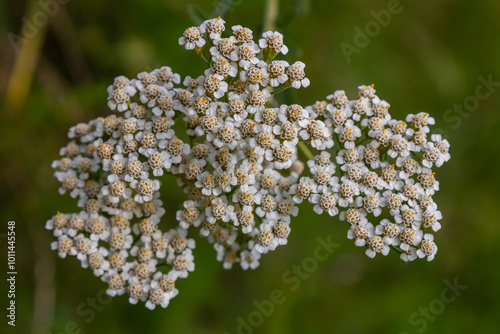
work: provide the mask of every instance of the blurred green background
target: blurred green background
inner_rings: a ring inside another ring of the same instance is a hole
[[[74,200],[58,195],[50,164],[66,141],[66,130],[74,124],[108,114],[106,88],[119,73],[133,77],[140,71],[168,65],[182,75],[199,76],[204,64],[176,43],[183,30],[204,16],[221,14],[230,26],[239,23],[261,33],[266,3],[262,0],[185,1],[179,0],[141,1],[68,1],[42,0],[53,5],[47,9],[58,12],[45,23],[39,1],[0,1],[0,106],[0,173],[1,269],[6,272],[6,224],[10,219],[17,222],[17,324],[15,333],[236,333],[240,319],[257,321],[261,326],[241,333],[498,333],[500,326],[499,242],[500,90],[497,84],[480,100],[474,98],[482,78],[500,82],[500,1],[401,1],[397,8],[385,1],[362,0],[312,1],[281,1],[276,29],[282,32],[291,51],[287,59],[304,61],[311,86],[295,94],[294,101],[308,105],[338,89],[345,89],[349,96],[357,95],[357,85],[374,83],[380,97],[390,102],[392,117],[403,118],[407,113],[430,112],[451,144],[452,160],[436,173],[442,189],[435,197],[443,214],[442,229],[437,235],[439,251],[434,262],[418,261],[405,265],[396,254],[371,260],[346,237],[347,225],[324,216],[317,216],[306,206],[294,222],[289,244],[264,257],[258,270],[246,273],[238,268],[226,272],[215,260],[215,251],[203,240],[197,240],[195,273],[177,283],[180,293],[166,310],[158,309],[152,312],[141,306],[129,305],[124,295],[110,302],[105,298],[91,305],[105,286],[88,271],[80,268],[77,259],[60,260],[48,247],[53,238],[43,225],[57,210],[70,212],[76,208]],[[281,276],[314,254],[318,236],[328,236],[341,246],[292,292]],[[269,299],[274,288],[284,291],[285,301],[259,323],[254,302]],[[442,291],[455,279],[467,288],[451,303],[442,303]],[[7,306],[5,273],[2,277],[0,332],[10,332],[4,313]],[[173,192],[163,194],[170,226],[180,199]],[[373,13],[395,8],[388,24],[378,28]],[[340,46],[342,42],[358,48],[347,60]],[[355,35],[367,28],[372,37],[362,45]],[[33,32],[26,27],[24,40],[19,39],[25,21],[38,23]],[[461,113],[452,109],[466,102],[470,109]],[[421,308],[431,308],[426,316]]]

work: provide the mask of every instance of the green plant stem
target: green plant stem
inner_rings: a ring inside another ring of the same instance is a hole
[[[199,56],[206,64],[210,66],[210,64],[209,60],[207,60],[203,53],[203,50],[205,49],[196,46],[193,51],[195,52],[195,54]]]
[[[289,85],[285,85],[271,92],[271,95],[273,95],[281,92],[291,87]]]
[[[300,152],[302,152],[304,156],[305,156],[307,160],[309,160],[313,159],[313,154],[309,149],[304,142],[300,141],[297,145],[298,148]]]
[[[207,65],[210,65],[209,61],[207,60],[205,56],[201,53],[198,55],[204,60]]]
[[[401,254],[404,253],[405,253],[405,251],[398,247],[393,245],[389,246],[396,251]]]
[[[266,3],[264,14],[264,20],[263,25],[264,31],[270,30],[274,31],[276,28],[276,23],[279,13],[279,0],[267,0]]]

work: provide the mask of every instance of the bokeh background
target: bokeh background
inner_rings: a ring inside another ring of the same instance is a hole
[[[436,173],[442,189],[435,198],[444,216],[442,229],[437,235],[439,252],[434,262],[418,261],[406,265],[394,254],[369,259],[346,238],[347,226],[336,219],[313,215],[307,206],[294,221],[288,247],[282,247],[262,259],[260,268],[252,272],[226,271],[215,260],[215,251],[203,240],[197,240],[195,273],[177,283],[180,293],[166,310],[149,311],[142,306],[130,306],[124,296],[90,305],[105,285],[80,267],[76,259],[61,260],[48,248],[52,238],[43,225],[57,210],[70,212],[76,208],[73,200],[58,195],[50,164],[66,141],[66,131],[71,125],[108,114],[106,88],[119,73],[133,78],[138,72],[168,65],[182,75],[199,76],[204,65],[176,43],[185,28],[206,17],[222,15],[230,25],[241,24],[261,33],[268,3],[262,0],[187,0],[133,1],[0,0],[0,106],[0,222],[2,283],[0,333],[237,333],[238,317],[246,320],[256,309],[253,301],[267,300],[274,289],[283,290],[286,300],[252,332],[256,333],[498,333],[500,308],[499,260],[500,244],[499,191],[500,87],[494,86],[486,97],[473,104],[480,77],[500,83],[500,2],[492,0],[479,2],[462,0],[422,1],[402,0],[387,24],[363,45],[355,43],[356,27],[362,31],[375,19],[371,11],[387,10],[392,5],[380,0],[280,1],[276,25],[291,50],[288,59],[303,61],[312,84],[292,97],[294,102],[309,104],[340,88],[354,97],[357,85],[374,83],[378,96],[390,102],[393,117],[402,118],[408,113],[426,111],[436,118],[437,127],[451,143],[452,160]],[[14,329],[6,327],[6,224],[10,219],[17,222],[17,325]],[[341,246],[292,292],[281,276],[313,254],[319,236],[328,236]],[[455,279],[467,288],[451,303],[440,303],[442,290]],[[172,225],[175,211],[180,201],[175,192],[162,194],[168,208],[166,224]],[[52,3],[48,10],[58,12],[44,23],[40,3]],[[344,42],[359,49],[346,59],[340,46]],[[453,107],[470,102],[470,112],[456,113]],[[428,316],[419,314],[421,308],[432,308]],[[28,26],[36,17],[38,26]]]

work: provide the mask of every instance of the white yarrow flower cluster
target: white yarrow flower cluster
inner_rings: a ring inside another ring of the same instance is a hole
[[[312,189],[319,189],[308,197],[318,215],[327,211],[331,216],[339,212],[339,219],[348,221],[351,227],[348,232],[348,239],[354,239],[356,246],[365,247],[367,256],[374,257],[378,252],[386,256],[391,249],[398,251],[404,261],[412,261],[418,257],[432,260],[438,250],[432,233],[441,229],[442,215],[432,197],[439,189],[439,184],[432,169],[440,166],[450,158],[448,141],[443,139],[440,135],[432,135],[428,139],[429,127],[435,120],[426,113],[406,116],[406,121],[399,121],[392,118],[389,112],[389,104],[378,97],[373,86],[359,86],[359,99],[349,100],[344,91],[338,91],[327,97],[328,101],[319,101],[314,105],[307,108],[316,121],[322,121],[330,128],[334,128],[333,140],[340,145],[335,159],[331,156],[332,150],[318,149],[321,153],[308,162],[310,173],[317,176],[321,167],[335,170],[336,173],[325,174],[332,179],[326,183],[324,176],[310,180]],[[320,190],[321,182],[328,184]],[[332,206],[336,206],[337,211],[330,211]]]
[[[139,74],[133,80],[120,75],[108,89],[108,106],[115,114],[76,125],[68,131],[69,143],[60,150],[61,159],[52,162],[56,178],[61,184],[59,192],[78,199],[79,212],[73,213],[58,213],[45,224],[57,240],[50,245],[62,257],[75,256],[84,268],[89,268],[108,285],[107,293],[111,296],[127,294],[132,305],[142,300],[147,308],[166,307],[178,293],[174,283],[194,270],[194,240],[187,235],[195,230],[213,244],[217,258],[227,270],[238,264],[244,270],[257,268],[262,255],[288,243],[291,227],[291,217],[299,215],[298,205],[306,201],[312,203],[317,214],[325,213],[350,222],[349,237],[371,257],[379,253],[387,255],[391,248],[399,250],[406,261],[420,257],[432,260],[437,252],[432,233],[440,229],[442,216],[432,198],[440,186],[432,169],[449,160],[449,143],[439,135],[428,135],[434,119],[423,113],[408,116],[404,121],[393,120],[388,112],[389,104],[376,96],[373,86],[360,86],[360,98],[349,100],[344,91],[338,91],[311,106],[278,104],[271,95],[287,88],[307,87],[309,82],[304,73],[305,64],[299,61],[293,63],[273,59],[288,52],[281,33],[266,31],[256,43],[251,30],[239,25],[226,30],[224,19],[216,18],[205,21],[201,26],[188,28],[179,40],[179,44],[199,55],[208,54],[207,68],[202,75],[183,79],[168,66]],[[175,175],[187,198],[175,218],[179,227],[167,229],[163,218],[165,211],[160,194],[164,174]],[[227,37],[223,36],[226,31],[233,32]]]

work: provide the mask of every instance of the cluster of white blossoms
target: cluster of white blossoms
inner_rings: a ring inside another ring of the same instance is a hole
[[[134,80],[119,75],[109,87],[108,107],[119,114],[79,124],[69,129],[69,142],[60,152],[61,158],[53,163],[56,178],[61,184],[59,192],[78,199],[79,213],[58,213],[45,224],[57,239],[51,244],[61,257],[76,256],[84,268],[88,267],[109,286],[107,292],[111,296],[127,294],[131,303],[142,301],[152,310],[157,304],[165,308],[178,293],[174,283],[194,270],[194,240],[187,236],[195,231],[213,244],[219,261],[229,270],[236,262],[244,270],[258,267],[261,255],[287,243],[291,228],[291,217],[298,215],[298,205],[305,200],[313,203],[315,213],[336,216],[350,224],[348,236],[372,258],[377,252],[386,255],[393,247],[406,262],[419,257],[433,260],[437,250],[432,233],[440,229],[441,214],[431,196],[440,188],[431,169],[450,159],[448,142],[437,135],[428,136],[433,119],[425,113],[407,116],[406,121],[393,120],[389,113],[389,104],[376,96],[373,86],[359,86],[359,98],[350,101],[344,91],[338,91],[311,106],[278,104],[272,95],[288,88],[301,88],[309,85],[302,62],[289,63],[275,58],[288,52],[280,33],[268,31],[255,43],[251,29],[233,25],[230,37],[221,37],[226,29],[224,20],[216,18],[205,21],[201,26],[188,28],[178,42],[188,50],[192,50],[206,62],[207,68],[202,76],[182,78],[167,66],[138,74]],[[174,219],[167,220],[160,195],[161,179],[165,173],[176,176],[178,185],[188,197]]]
[[[404,121],[393,119],[389,112],[390,105],[376,95],[373,86],[359,86],[359,97],[350,101],[343,90],[339,90],[328,96],[326,101],[318,101],[307,109],[311,118],[326,125],[335,143],[335,150],[319,149],[319,153],[307,162],[311,177],[301,177],[293,188],[294,200],[298,203],[306,199],[314,205],[314,211],[319,214],[325,212],[332,216],[339,215],[340,221],[347,221],[350,225],[347,237],[354,240],[356,246],[365,247],[367,256],[374,257],[378,252],[386,256],[392,248],[398,251],[402,260],[411,261],[417,258],[427,258],[430,262],[438,251],[432,234],[441,228],[442,215],[432,197],[440,188],[432,168],[439,167],[450,158],[448,141],[437,134],[429,135],[429,127],[436,121],[426,113],[409,114]]]

